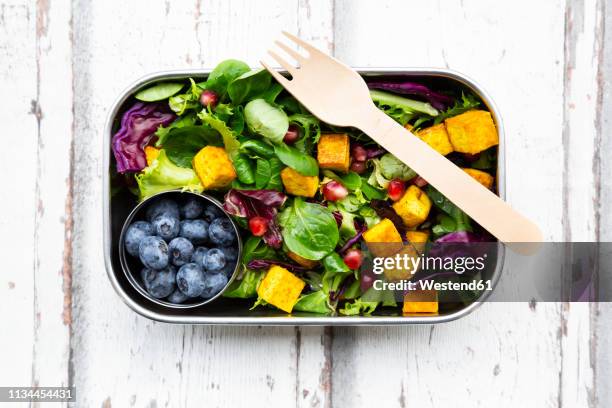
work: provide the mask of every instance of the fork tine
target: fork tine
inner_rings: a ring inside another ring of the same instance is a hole
[[[278,72],[269,66],[265,62],[261,61],[260,62],[260,63],[284,88],[288,89],[290,86],[290,81]]]
[[[297,70],[294,66],[290,64],[282,57],[275,52],[271,50],[268,50],[268,54],[293,76],[294,76]]]
[[[311,55],[314,54],[325,54],[321,51],[307,42],[306,42],[294,35],[288,32],[283,30],[282,33],[283,35],[292,41],[308,51]]]
[[[275,40],[274,43],[285,52],[294,59],[301,65],[305,62],[306,62],[306,58],[294,49],[290,47],[281,41]]]

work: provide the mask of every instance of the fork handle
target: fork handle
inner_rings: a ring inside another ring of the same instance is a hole
[[[431,147],[373,105],[368,114],[362,116],[360,129],[416,172],[490,233],[518,253],[525,254],[535,253],[542,239],[542,233],[534,223],[513,209],[505,202]]]

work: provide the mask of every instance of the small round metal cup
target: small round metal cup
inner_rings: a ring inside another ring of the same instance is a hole
[[[179,190],[173,190],[169,191],[161,192],[149,197],[137,205],[129,214],[122,227],[119,242],[119,254],[121,267],[127,279],[137,292],[144,297],[155,304],[173,309],[188,309],[200,307],[209,304],[219,298],[232,282],[238,273],[240,266],[240,261],[242,253],[242,242],[238,227],[234,221],[225,211],[219,201],[207,195],[190,192],[183,192]],[[201,298],[193,298],[181,304],[171,303],[165,300],[156,298],[150,295],[145,289],[141,281],[140,273],[143,267],[139,260],[127,254],[125,248],[125,235],[128,228],[132,222],[145,219],[146,209],[153,203],[163,198],[171,198],[178,202],[182,201],[189,195],[193,196],[207,204],[213,205],[220,209],[225,216],[229,219],[236,235],[236,243],[238,255],[235,267],[224,288],[215,295],[207,299]]]

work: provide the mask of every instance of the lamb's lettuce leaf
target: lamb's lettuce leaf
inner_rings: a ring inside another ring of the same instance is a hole
[[[263,99],[254,99],[246,104],[244,111],[245,119],[248,127],[253,133],[258,134],[276,144],[282,143],[284,137],[289,127],[289,119],[283,110],[269,103]]]

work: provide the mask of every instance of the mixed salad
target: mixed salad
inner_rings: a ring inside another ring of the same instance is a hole
[[[179,189],[216,195],[224,204],[224,208],[243,229],[242,272],[224,293],[224,297],[253,299],[254,307],[274,307],[287,312],[299,311],[347,315],[368,314],[380,307],[403,307],[382,293],[376,298],[363,296],[372,289],[372,277],[360,270],[366,257],[373,256],[366,249],[377,243],[475,242],[487,239],[479,226],[410,168],[357,129],[332,127],[313,116],[263,69],[251,69],[244,61],[228,60],[219,64],[205,80],[165,80],[151,85],[135,94],[133,104],[122,114],[120,127],[111,141],[117,170],[141,201],[161,191]],[[449,87],[445,82],[414,81],[400,76],[393,78],[371,76],[366,78],[375,105],[488,188],[494,190],[498,137],[493,119],[478,97],[466,90]],[[435,313],[439,310],[435,292],[432,298],[404,299],[403,312]]]

